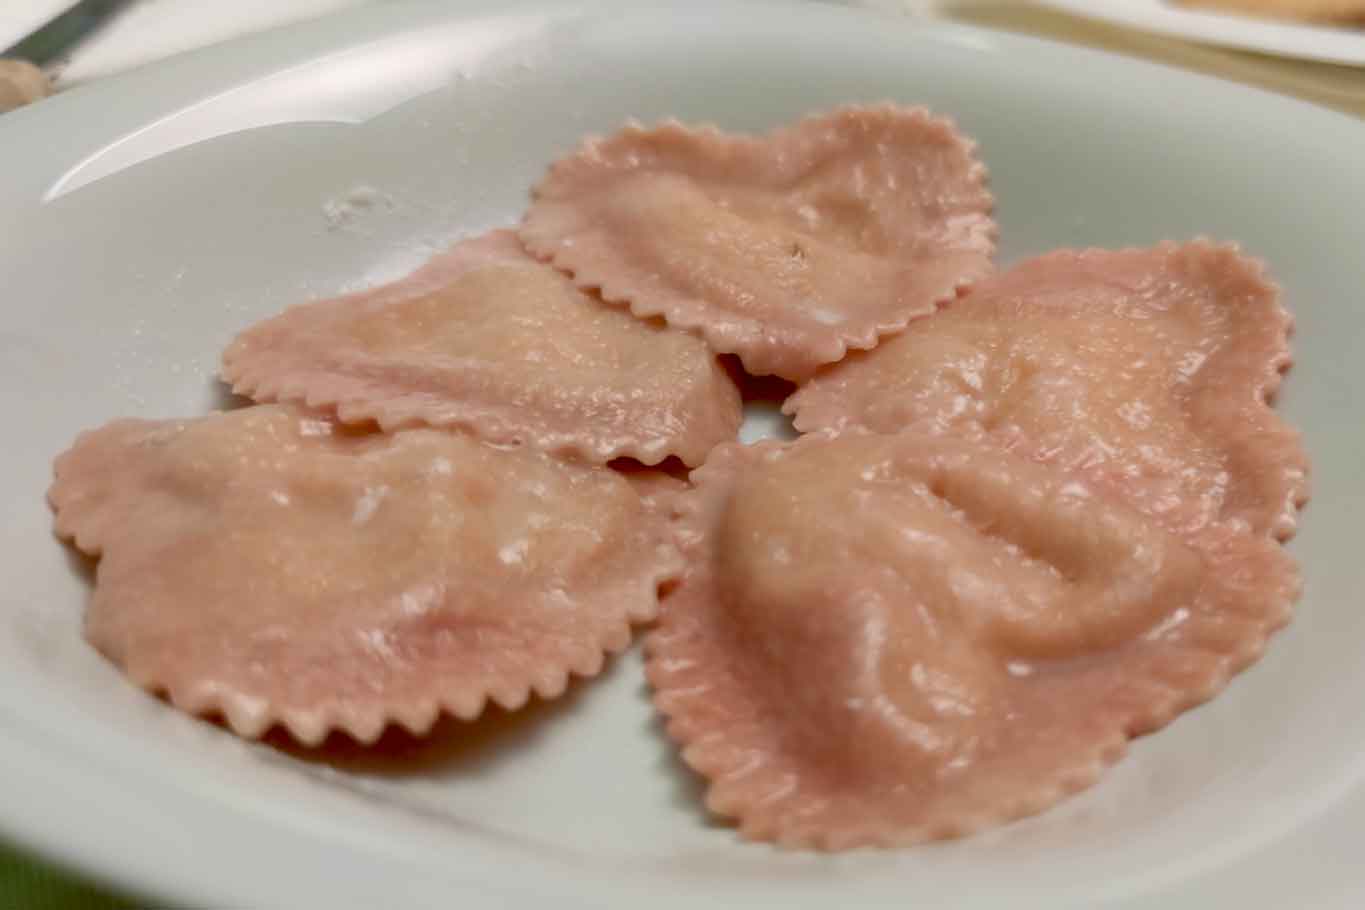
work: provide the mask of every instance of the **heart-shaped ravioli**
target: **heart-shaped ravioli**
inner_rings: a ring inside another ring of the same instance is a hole
[[[1212,526],[1185,538],[1075,478],[1018,456],[954,439],[857,433],[815,434],[788,445],[721,446],[693,477],[697,486],[684,502],[680,535],[689,566],[679,587],[665,598],[658,627],[646,638],[648,677],[685,761],[710,781],[707,805],[735,819],[747,838],[822,849],[901,844],[953,836],[1033,813],[1092,783],[1133,736],[1153,730],[1212,695],[1260,654],[1268,635],[1287,621],[1300,584],[1293,561],[1272,540]]]
[[[495,443],[522,442],[546,451],[570,454],[600,463],[625,455],[653,465],[673,454],[695,466],[717,442],[734,439],[741,417],[739,392],[711,351],[698,338],[641,321],[578,290],[561,273],[527,255],[511,231],[496,231],[455,245],[409,277],[374,290],[296,306],[243,332],[223,354],[223,376],[237,392],[260,401],[290,401],[334,410],[345,423],[377,422],[386,429],[422,424],[462,428]]]
[[[1133,503],[1175,529],[1192,530],[1215,520],[1285,539],[1293,533],[1298,508],[1307,497],[1307,460],[1297,434],[1268,405],[1291,361],[1286,339],[1292,322],[1259,263],[1230,248],[1201,242],[1119,251],[1060,251],[1029,260],[980,283],[966,297],[867,354],[855,355],[818,375],[783,405],[801,431],[860,427],[879,432],[903,431],[992,439],[1012,449],[1030,439],[1029,455],[1113,484]]]
[[[529,249],[573,274],[580,286],[599,288],[604,299],[627,304],[637,316],[662,316],[672,325],[697,331],[719,352],[737,354],[749,372],[800,380],[854,348],[865,349],[954,296],[958,289],[990,272],[995,230],[984,172],[971,143],[949,123],[922,110],[889,106],[835,110],[761,137],[725,135],[713,129],[690,130],[673,121],[651,130],[633,125],[607,138],[590,141],[575,154],[555,164],[537,189],[519,232]]]
[[[193,714],[219,714],[240,735],[257,737],[277,722],[303,743],[315,744],[335,729],[369,743],[391,722],[424,734],[442,711],[473,719],[490,698],[508,709],[521,706],[533,691],[548,699],[564,692],[570,672],[589,677],[601,669],[605,653],[627,646],[631,623],[655,616],[658,587],[680,568],[668,531],[667,489],[635,484],[609,468],[569,463],[533,451],[499,449],[460,434],[421,428],[388,435],[353,430],[284,406],[261,406],[193,420],[120,420],[84,435],[56,462],[51,498],[58,534],[100,559],[86,619],[86,637],[137,683]]]

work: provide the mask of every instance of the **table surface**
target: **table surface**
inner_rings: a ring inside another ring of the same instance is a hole
[[[1365,69],[1285,59],[1194,44],[1087,20],[1018,0],[868,0],[865,5],[900,8],[910,16],[943,18],[984,27],[1008,30],[1145,58],[1287,94],[1365,118]],[[137,0],[57,68],[55,82],[58,90],[99,79],[162,57],[262,29],[318,16],[338,9],[386,0],[201,0],[178,0],[174,3]],[[121,910],[135,906],[133,902],[13,849],[0,845],[0,907],[21,910],[70,910],[90,908]],[[6,27],[37,23],[69,4],[63,0],[7,0],[0,14],[0,44],[7,36]]]

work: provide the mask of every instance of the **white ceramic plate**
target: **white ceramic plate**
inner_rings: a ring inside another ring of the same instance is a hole
[[[198,53],[53,99],[0,120],[0,408],[0,827],[5,835],[124,885],[185,903],[242,906],[684,907],[708,900],[740,907],[1194,907],[1299,903],[1358,906],[1365,889],[1357,850],[1365,831],[1365,796],[1356,788],[1365,749],[1365,561],[1359,554],[1365,491],[1361,408],[1364,264],[1359,243],[1365,192],[1362,124],[1293,102],[1125,59],[964,28],[924,28],[828,5],[694,4],[685,9],[515,6],[486,2],[383,5]],[[397,275],[454,236],[516,219],[541,168],[588,132],[669,115],[753,130],[843,102],[891,99],[932,104],[979,139],[997,191],[1005,261],[1065,244],[1138,245],[1204,233],[1236,240],[1271,262],[1299,319],[1299,361],[1282,402],[1314,456],[1317,495],[1295,547],[1309,579],[1299,621],[1221,698],[1144,741],[1095,789],[1038,818],[959,843],[821,858],[743,844],[701,813],[696,782],[680,768],[650,711],[635,654],[557,704],[445,734],[403,761],[303,761],[181,716],[129,686],[79,636],[87,583],[51,533],[43,498],[51,458],[81,430],[122,414],[166,416],[200,412],[220,399],[212,376],[218,351],[237,329],[292,302]],[[330,224],[327,205],[366,184],[394,202]]]
[[[1287,57],[1365,67],[1365,30],[1307,25],[1291,22],[1183,8],[1167,0],[1041,0],[1044,4],[1077,14],[1188,40]]]

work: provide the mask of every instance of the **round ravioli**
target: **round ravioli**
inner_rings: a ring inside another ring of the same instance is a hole
[[[456,245],[407,278],[373,290],[297,306],[244,331],[223,354],[223,375],[235,391],[259,401],[290,401],[333,410],[345,423],[378,422],[385,430],[420,424],[462,428],[495,443],[522,442],[546,451],[570,454],[600,463],[625,455],[653,465],[674,454],[690,465],[699,464],[714,444],[735,438],[741,418],[740,393],[710,350],[699,339],[636,319],[575,288],[563,275],[526,254],[511,231],[495,231]]]
[[[646,638],[648,677],[685,761],[710,781],[706,804],[715,812],[735,818],[746,838],[832,850],[865,845],[898,845],[955,836],[1036,812],[1091,783],[1125,751],[1128,738],[1160,728],[1180,712],[1209,698],[1261,653],[1268,635],[1286,622],[1300,587],[1296,567],[1276,542],[1217,526],[1184,538],[1075,478],[1009,453],[950,438],[814,434],[791,444],[723,445],[693,477],[697,485],[682,507],[681,540],[689,565],[680,586],[665,598],[658,627]]]
[[[57,462],[50,494],[59,535],[100,560],[86,619],[86,637],[137,683],[194,714],[221,714],[236,733],[255,738],[278,722],[302,743],[317,744],[333,729],[369,743],[392,721],[421,735],[443,711],[471,720],[490,698],[507,709],[519,708],[533,691],[547,699],[563,693],[570,674],[595,675],[607,653],[628,645],[631,623],[653,618],[659,586],[678,572],[678,555],[668,535],[669,495],[661,485],[643,491],[610,468],[574,464],[522,449],[500,449],[459,434],[420,428],[389,435],[359,432],[284,406],[261,406],[190,420],[120,420],[83,435]]]
[[[691,130],[673,121],[651,130],[633,125],[610,137],[591,141],[553,166],[535,193],[519,233],[529,249],[571,273],[580,286],[599,288],[604,300],[627,304],[638,317],[663,316],[671,325],[697,331],[719,352],[738,354],[748,372],[800,380],[854,348],[865,349],[954,296],[959,288],[990,272],[994,241],[993,202],[973,145],[948,122],[919,109],[889,106],[839,109],[761,137],[725,135],[712,128]]]
[[[1027,454],[1114,485],[1137,506],[1177,529],[1193,530],[1215,520],[1285,539],[1294,532],[1297,511],[1307,497],[1307,460],[1298,436],[1268,405],[1291,361],[1287,338],[1292,322],[1259,263],[1228,247],[1199,242],[1120,251],[1062,251],[1031,259],[980,283],[963,299],[864,355],[856,355],[818,375],[783,405],[801,431],[858,427],[880,432],[908,431],[992,439],[1014,449],[1026,438],[1032,443]]]

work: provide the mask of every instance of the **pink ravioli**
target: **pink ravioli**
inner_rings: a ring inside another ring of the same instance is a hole
[[[1268,635],[1287,621],[1300,586],[1295,564],[1274,541],[1213,525],[1185,538],[1067,474],[988,446],[911,434],[880,436],[854,431],[844,435],[814,434],[791,444],[722,445],[692,477],[698,486],[683,504],[680,537],[690,564],[681,585],[663,601],[659,626],[646,637],[648,677],[685,761],[710,781],[706,804],[715,812],[736,819],[745,838],[823,849],[899,845],[964,834],[1041,810],[1091,783],[1124,752],[1130,737],[1154,730],[1213,695],[1261,653]]]
[[[499,449],[460,434],[422,428],[386,435],[354,431],[284,406],[261,406],[193,420],[119,420],[84,435],[57,462],[50,497],[59,535],[101,559],[86,619],[86,637],[140,686],[165,693],[181,710],[222,715],[234,732],[255,738],[277,722],[303,743],[318,744],[332,729],[372,742],[391,721],[421,735],[443,711],[470,720],[492,699],[509,710],[521,706],[533,691],[547,699],[563,693],[570,674],[595,675],[607,653],[627,646],[631,624],[655,616],[658,586],[678,572],[678,556],[668,534],[669,497],[662,486],[640,493],[624,476],[608,468],[573,464],[531,451]]]
[[[1176,528],[1195,529],[1214,520],[1285,539],[1295,528],[1297,510],[1307,496],[1307,461],[1297,434],[1268,406],[1291,359],[1286,340],[1292,322],[1259,264],[1226,247],[1201,242],[1119,251],[1062,251],[1032,259],[981,283],[965,298],[866,355],[857,355],[823,372],[795,394],[784,407],[801,431],[861,427],[880,432],[910,431],[975,438],[989,436],[1012,448],[1029,438],[1032,456],[1116,485],[1132,502]]]
[[[712,128],[690,130],[673,121],[653,129],[631,126],[612,136],[588,142],[577,153],[555,164],[536,191],[519,233],[529,249],[573,274],[580,286],[599,288],[605,300],[627,303],[637,316],[662,316],[672,325],[700,332],[717,352],[738,354],[749,373],[803,380],[820,365],[840,360],[849,348],[865,349],[952,297],[960,287],[990,272],[995,230],[990,214],[993,204],[973,145],[949,123],[922,110],[888,106],[838,109],[761,137],[725,135]]]
[[[385,429],[421,424],[466,429],[496,443],[523,442],[544,450],[581,456],[599,463],[626,455],[653,465],[674,454],[689,464],[699,464],[714,444],[735,438],[741,417],[739,392],[711,352],[696,338],[637,320],[578,290],[559,273],[527,255],[511,231],[496,231],[454,246],[405,279],[378,289],[298,306],[244,331],[223,354],[223,376],[237,392],[261,401],[291,401],[334,410],[348,424],[375,420]]]

